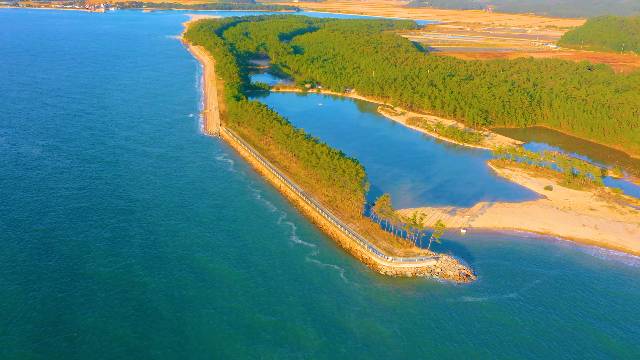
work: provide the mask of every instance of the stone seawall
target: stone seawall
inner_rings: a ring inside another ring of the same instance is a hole
[[[220,133],[222,138],[238,152],[244,159],[315,224],[342,247],[359,260],[374,270],[382,274],[391,276],[412,277],[425,276],[434,277],[461,283],[471,282],[476,278],[473,271],[451,256],[439,254],[427,260],[416,262],[405,262],[387,261],[371,252],[355,241],[342,230],[330,221],[291,188],[249,151],[245,147],[241,142],[236,139],[234,134],[224,127]]]

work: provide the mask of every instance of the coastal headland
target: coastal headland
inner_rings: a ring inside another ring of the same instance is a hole
[[[203,114],[203,130],[205,134],[218,135],[224,140],[258,172],[316,225],[353,256],[380,274],[401,277],[415,277],[419,276],[432,277],[460,283],[475,281],[476,276],[471,269],[450,255],[434,253],[425,249],[416,249],[416,256],[399,256],[389,255],[374,244],[370,243],[347,225],[343,223],[302,189],[294,183],[234,132],[226,128],[221,120],[218,89],[221,89],[215,74],[215,61],[204,48],[192,45],[183,39],[183,43],[203,66],[203,91],[205,96]],[[185,23],[185,27],[191,26],[192,21]]]

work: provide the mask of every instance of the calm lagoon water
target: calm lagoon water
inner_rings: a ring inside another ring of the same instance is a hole
[[[396,207],[401,208],[431,205],[471,206],[480,201],[520,201],[536,199],[538,194],[495,175],[485,162],[492,156],[488,151],[465,148],[438,140],[407,128],[388,119],[376,112],[377,105],[363,101],[318,94],[271,93],[259,100],[281,113],[295,125],[362,162],[367,172],[371,185],[369,200],[372,201],[384,192],[390,193]]]
[[[461,256],[478,271],[479,281],[463,287],[424,279],[390,279],[376,275],[336,247],[235,155],[226,145],[199,132],[199,65],[175,38],[185,18],[181,13],[116,12],[111,14],[26,10],[0,10],[0,160],[0,359],[56,359],[367,358],[568,358],[638,358],[640,354],[640,259],[626,255],[523,234],[469,234],[465,237],[447,236],[442,248]]]

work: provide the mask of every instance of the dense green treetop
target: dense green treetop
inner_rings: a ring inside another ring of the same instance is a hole
[[[558,43],[561,46],[591,50],[602,51],[627,52],[634,52],[640,54],[640,16],[602,16],[587,20],[586,24],[565,33]]]
[[[408,21],[312,19],[294,16],[252,18],[228,28],[222,34],[225,42],[242,58],[259,55],[268,55],[276,67],[300,82],[316,83],[336,91],[354,89],[360,94],[383,100],[416,111],[424,111],[459,120],[473,127],[507,126],[516,127],[543,125],[601,143],[621,148],[634,154],[640,154],[640,72],[616,75],[609,66],[550,59],[527,59],[480,61],[467,61],[449,57],[431,55],[413,43],[390,30],[409,29],[417,25]]]
[[[238,63],[238,56],[234,46],[228,44],[219,36],[226,30],[241,26],[250,19],[254,21],[259,18],[248,18],[230,18],[211,20],[200,20],[190,26],[184,36],[192,44],[202,46],[215,58],[216,74],[224,83],[224,98],[225,112],[223,116],[226,125],[239,133],[273,161],[282,169],[288,170],[295,180],[307,189],[311,189],[324,202],[349,218],[361,218],[368,183],[364,169],[358,161],[325,144],[318,139],[293,126],[284,118],[258,101],[249,100],[244,93],[251,88],[246,73]]]

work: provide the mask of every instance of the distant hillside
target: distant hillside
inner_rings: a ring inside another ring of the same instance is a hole
[[[535,13],[540,15],[544,15],[562,17],[591,17],[603,15],[628,15],[636,13],[640,13],[640,0],[412,0],[408,6],[415,7],[428,7],[448,9],[486,9],[491,7],[495,12],[518,13]]]
[[[640,16],[619,17],[617,16],[603,16],[590,19],[583,25],[566,33],[558,42],[559,46],[600,51],[627,52],[631,51],[640,54]]]

